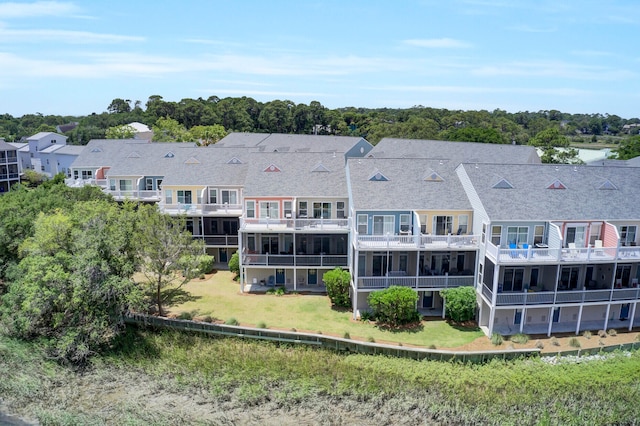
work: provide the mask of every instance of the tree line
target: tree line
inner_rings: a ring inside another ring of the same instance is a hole
[[[429,139],[491,143],[535,144],[545,139],[559,146],[566,146],[574,142],[589,142],[622,143],[638,133],[639,127],[627,126],[640,123],[638,118],[625,118],[608,114],[570,114],[555,110],[528,111],[512,113],[499,109],[474,111],[452,110],[418,106],[402,109],[349,107],[330,109],[315,101],[297,104],[288,100],[278,100],[259,102],[250,97],[232,97],[186,98],[176,102],[164,100],[161,95],[152,95],[145,103],[119,98],[113,99],[104,112],[79,117],[32,114],[16,117],[6,114],[0,116],[0,136],[9,141],[16,141],[40,131],[55,131],[55,126],[73,122],[78,124],[74,129],[64,133],[72,144],[85,144],[90,140],[113,136],[115,129],[135,121],[143,123],[156,130],[168,140],[203,140],[211,144],[228,132],[250,132],[360,136],[375,144],[385,137],[416,139]],[[540,137],[539,133],[547,131],[546,136]]]

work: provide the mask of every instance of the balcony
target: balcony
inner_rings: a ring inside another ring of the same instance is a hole
[[[65,184],[70,187],[81,187],[89,185],[98,186],[105,190],[107,189],[107,179],[87,179],[73,178],[69,178],[65,180]]]
[[[104,192],[111,195],[115,200],[123,201],[124,200],[134,200],[143,201],[156,202],[160,201],[161,197],[161,192],[157,190],[123,190],[105,189]]]
[[[631,260],[640,259],[640,247],[595,247],[572,248],[546,247],[537,247],[529,245],[527,248],[500,248],[489,242],[486,246],[486,255],[501,264],[510,264],[533,263],[537,264],[566,262],[569,263],[608,263],[618,260]]]
[[[232,216],[239,217],[242,213],[242,204],[216,204],[194,203],[181,203],[169,204],[161,202],[158,207],[165,213],[172,215],[205,216]]]
[[[474,286],[474,276],[453,276],[445,275],[443,276],[397,276],[375,277],[362,277],[357,279],[358,289],[383,289],[392,286],[399,286],[410,287],[419,290],[438,290],[463,286]]]
[[[387,250],[405,250],[416,249],[439,250],[449,250],[453,249],[474,250],[478,248],[478,240],[477,236],[471,235],[398,235],[394,234],[378,235],[362,235],[356,234],[356,240],[357,248],[361,250],[365,249],[374,250],[384,249]]]
[[[238,247],[238,235],[194,235],[194,239],[199,239],[203,240],[206,246],[219,247]]]
[[[324,254],[312,255],[293,255],[285,254],[281,255],[261,254],[255,254],[250,253],[243,255],[242,264],[245,266],[282,266],[315,267],[326,267],[331,268],[338,267],[346,267],[348,264],[348,256],[344,255],[328,255]]]
[[[634,301],[640,299],[640,288],[626,289],[590,290],[568,291],[518,292],[497,293],[496,297],[496,306],[523,306],[553,304],[579,304],[593,302],[626,301]],[[493,293],[488,286],[483,285],[482,293],[488,301],[491,301]]]
[[[298,218],[294,219],[281,219],[263,218],[259,219],[241,218],[241,230],[249,232],[270,231],[286,231],[323,232],[346,232],[349,228],[349,219],[325,219],[321,218],[315,219]]]

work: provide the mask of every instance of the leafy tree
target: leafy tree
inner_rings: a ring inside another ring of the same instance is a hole
[[[529,144],[540,148],[543,152],[541,159],[543,163],[554,163],[577,164],[582,162],[577,156],[578,155],[578,151],[569,147],[569,139],[561,134],[558,128],[552,127],[539,132],[534,137],[530,139]]]
[[[103,201],[77,203],[69,214],[59,211],[46,215],[41,213],[35,221],[33,236],[25,240],[21,247],[22,260],[9,274],[9,290],[2,300],[0,318],[11,334],[26,339],[44,337],[50,354],[59,360],[78,364],[83,363],[94,353],[111,342],[124,329],[123,314],[130,308],[138,307],[141,300],[139,288],[132,279],[136,266],[135,248],[136,240],[133,232],[135,213],[129,206],[122,210],[117,204]]]
[[[509,142],[499,131],[493,128],[462,127],[445,131],[441,135],[444,140],[455,141],[502,144]]]
[[[236,277],[240,274],[239,253],[236,251],[230,258],[228,262],[228,266],[231,273],[232,271],[236,276]]]
[[[221,125],[215,124],[217,125],[205,126],[201,126],[201,125],[193,127],[189,131],[191,135],[192,139],[197,140],[199,145],[206,146],[216,143],[227,135],[226,130]]]
[[[23,174],[23,180],[26,184],[26,186],[31,187],[35,187],[39,185],[46,180],[46,176],[42,174],[35,171],[36,170],[26,169]]]
[[[475,319],[476,298],[475,289],[472,287],[464,287],[460,287],[442,290],[440,293],[445,300],[445,308],[446,316],[456,322],[463,322]]]
[[[159,213],[154,206],[142,206],[139,211],[139,220],[137,234],[139,241],[139,254],[142,264],[142,272],[145,278],[144,287],[151,306],[154,306],[159,316],[165,316],[164,307],[172,304],[187,294],[181,289],[186,283],[200,274],[198,256],[205,252],[203,241],[193,238],[192,234],[185,230],[184,218],[173,218],[167,215]]]
[[[172,118],[167,117],[165,118],[159,118],[153,128],[153,142],[186,142],[193,139],[185,127]]]
[[[396,326],[418,322],[420,317],[416,307],[418,299],[418,294],[413,290],[409,288],[400,286],[391,286],[386,289],[370,293],[368,297],[368,302],[373,312],[374,316],[379,323]]]
[[[327,291],[327,294],[333,305],[340,307],[350,307],[351,303],[349,295],[350,280],[351,276],[349,272],[338,267],[330,271],[326,272],[323,276]]]
[[[625,160],[629,159],[634,158],[640,155],[640,136],[634,136],[625,139],[621,142],[618,148],[617,153],[617,158],[621,160]]]
[[[127,113],[131,111],[131,100],[124,100],[120,98],[115,98],[110,104],[107,109],[109,113]]]
[[[126,124],[128,125],[123,125],[110,127],[106,130],[105,137],[108,139],[130,139],[135,137],[136,129],[130,125]]]

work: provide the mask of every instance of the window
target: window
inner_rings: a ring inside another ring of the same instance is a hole
[[[146,178],[145,181],[145,190],[149,191],[153,190],[153,179],[151,178]]]
[[[292,216],[292,202],[290,201],[284,201],[283,205],[284,213],[284,217],[287,218],[291,218]]]
[[[279,203],[275,201],[261,201],[260,204],[260,218],[279,218]]]
[[[180,204],[191,204],[192,202],[192,192],[189,190],[178,190],[177,193],[177,202]]]
[[[83,170],[82,173],[82,179],[92,179],[92,171],[90,170]]]
[[[584,247],[585,243],[586,227],[584,226],[568,226],[566,229],[565,241],[568,247],[568,243],[575,243],[577,247]]]
[[[110,179],[109,182],[109,186],[111,191],[115,191],[116,189],[116,180],[114,179]]]
[[[78,170],[74,170],[73,173],[74,179],[78,179],[79,175],[79,174]]]
[[[208,203],[211,204],[217,204],[217,189],[213,188],[209,188],[209,199]]]
[[[158,179],[157,182],[157,189],[160,190],[162,189],[162,179]]]
[[[368,233],[368,215],[364,214],[361,214],[357,215],[357,230],[358,234],[367,235]]]
[[[512,227],[507,227],[507,240],[509,244],[523,244],[528,242],[528,227]]]
[[[544,239],[544,233],[545,227],[542,225],[536,225],[534,228],[534,238],[533,243],[535,244],[539,244],[543,243]]]
[[[313,202],[313,218],[331,219],[331,203],[327,202]]]
[[[497,226],[492,226],[491,231],[491,243],[499,247],[501,244],[501,240],[502,226],[496,225]]]
[[[342,219],[346,217],[345,212],[345,202],[338,201],[336,204],[336,212],[337,218]]]
[[[503,287],[503,292],[515,292],[523,290],[523,286],[524,268],[505,268],[504,272]]]
[[[122,191],[131,191],[133,188],[132,184],[132,180],[124,180],[124,179],[119,181],[119,189]]]
[[[459,235],[468,233],[468,224],[469,216],[467,215],[459,215],[458,218],[458,227],[457,234]]]
[[[300,217],[304,217],[304,218],[308,217],[307,204],[307,202],[305,201],[300,201],[298,204],[298,216]]]
[[[249,218],[255,218],[255,201],[246,201],[246,217]]]
[[[408,214],[401,214],[400,217],[400,232],[403,233],[409,233],[410,231],[410,215]]]
[[[366,255],[362,254],[358,254],[358,276],[365,276],[366,270]]]
[[[391,215],[374,215],[373,218],[373,234],[378,235],[395,234],[395,228],[394,230],[395,221],[395,217]]]
[[[590,231],[589,244],[594,245],[596,240],[600,239],[601,225],[601,224],[596,223],[592,223],[590,227]]]
[[[165,193],[165,204],[169,205],[172,204],[173,204],[172,190],[166,190]]]
[[[433,234],[438,235],[446,235],[452,233],[453,221],[453,216],[435,216],[433,219]]]
[[[620,226],[620,239],[623,246],[633,245],[630,243],[635,243],[636,239],[636,226]]]
[[[237,204],[237,191],[233,190],[222,190],[221,192],[222,204],[230,204],[234,205]]]
[[[569,290],[576,289],[578,285],[578,278],[580,270],[580,267],[575,266],[573,267],[563,267],[561,271],[559,287],[560,290]]]

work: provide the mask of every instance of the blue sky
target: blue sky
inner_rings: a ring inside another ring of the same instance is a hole
[[[86,1],[0,1],[0,112],[18,116],[29,113],[80,115],[104,112],[113,98],[147,101],[150,95],[159,95],[168,101],[195,98],[248,96],[262,102],[281,98],[307,104],[315,99],[331,109],[348,106],[406,108],[417,105],[446,109],[528,111],[557,109],[563,112],[615,114],[625,118],[640,117],[640,51],[636,45],[640,35],[640,3],[636,0],[594,0],[572,1],[548,0],[385,0],[276,0]]]

